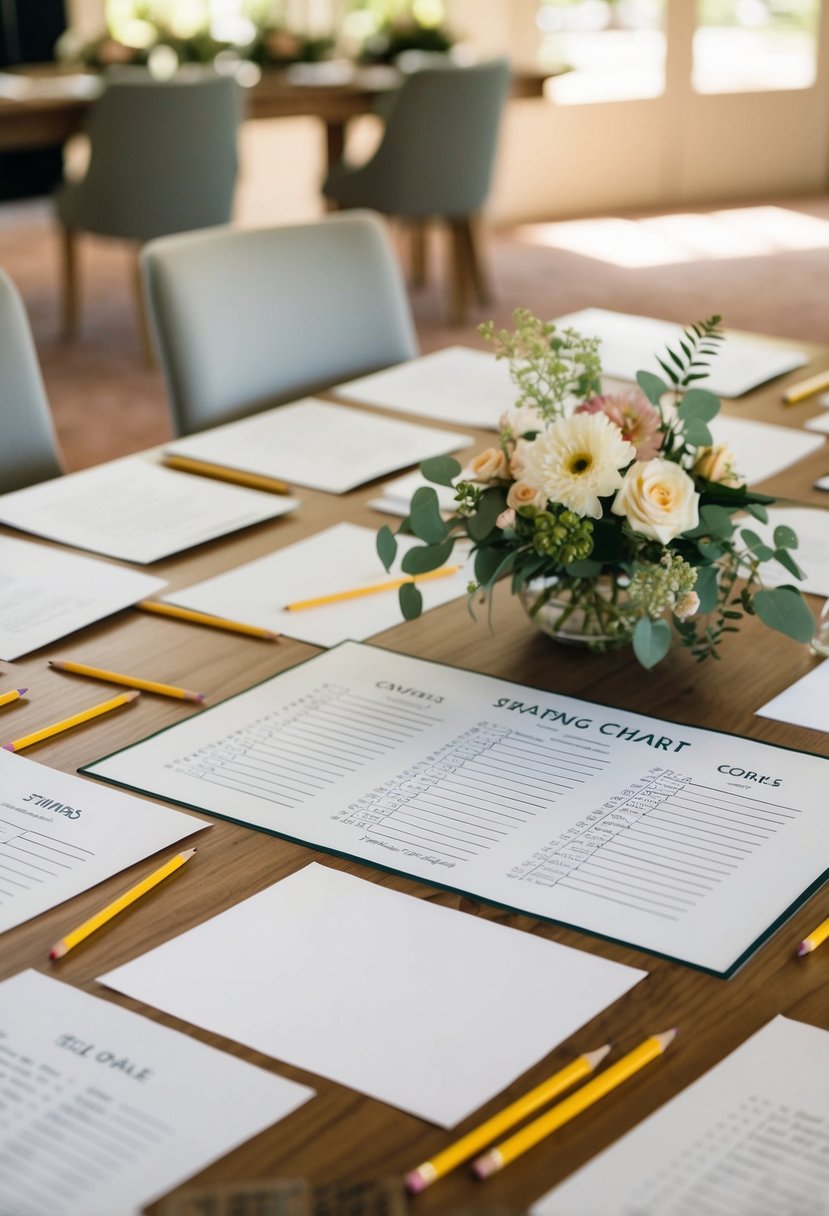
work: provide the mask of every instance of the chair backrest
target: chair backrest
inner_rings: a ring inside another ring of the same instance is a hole
[[[0,493],[4,493],[60,475],[62,471],[52,420],[29,323],[22,300],[12,280],[0,269],[0,417],[3,427],[3,436],[0,445]]]
[[[427,67],[407,75],[396,95],[396,102],[388,114],[384,135],[374,156],[364,168],[363,183],[371,175],[376,208],[390,214],[420,216],[461,216],[476,212],[483,205],[490,185],[500,119],[509,84],[510,70],[506,60],[501,59],[468,67]]]
[[[115,71],[91,111],[87,127],[91,148],[89,169],[79,187],[70,186],[72,209],[64,217],[69,227],[77,226],[94,232],[144,241],[167,234],[229,222],[237,169],[236,137],[242,114],[241,90],[234,79],[206,68],[181,69],[171,80],[158,81],[141,68]]]
[[[181,235],[150,243],[142,253],[148,307],[166,377],[176,433],[185,435],[322,389],[339,382],[413,357],[417,349],[407,296],[381,220],[370,213],[354,211],[302,225],[243,231],[224,229]]]

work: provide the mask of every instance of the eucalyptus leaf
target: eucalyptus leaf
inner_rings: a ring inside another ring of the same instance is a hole
[[[712,392],[698,388],[691,388],[685,395],[677,410],[678,415],[684,423],[692,419],[705,423],[711,421],[718,413],[720,409],[720,401]]]
[[[700,519],[708,534],[715,540],[722,540],[730,538],[735,528],[731,515],[724,507],[714,504],[709,504],[700,508]]]
[[[414,535],[428,544],[434,544],[443,541],[447,534],[447,526],[441,515],[437,492],[428,485],[417,489],[412,498],[408,521]]]
[[[718,588],[718,572],[716,566],[712,565],[698,568],[695,590],[700,600],[700,613],[710,613],[715,607],[717,602]]]
[[[487,585],[491,580],[502,563],[502,552],[493,548],[481,548],[476,552],[474,564],[474,572],[477,582],[482,585]]]
[[[484,540],[494,528],[498,517],[504,509],[506,504],[506,490],[502,487],[491,487],[484,492],[480,505],[475,514],[469,518],[467,529],[468,533],[472,540],[479,542]]]
[[[634,653],[641,665],[649,670],[665,657],[670,647],[671,635],[670,627],[665,620],[654,620],[646,616],[638,620],[634,629],[632,641]]]
[[[713,441],[710,430],[704,422],[695,418],[691,418],[683,422],[683,431],[686,441],[691,445],[695,447],[702,447],[711,446]]]
[[[378,531],[376,538],[376,547],[378,555],[386,571],[389,571],[395,559],[397,551],[397,542],[393,534],[388,526],[383,526]]]
[[[769,560],[774,556],[774,552],[771,547],[764,542],[761,537],[749,529],[742,529],[740,534],[743,541],[746,545],[760,562],[764,562]]]
[[[451,487],[454,481],[462,471],[462,466],[457,460],[448,455],[441,455],[423,461],[420,466],[420,470],[424,478],[432,483]]]
[[[780,548],[793,549],[797,549],[799,545],[797,534],[791,528],[786,525],[779,525],[774,529],[773,538],[775,547]]]
[[[745,503],[745,509],[750,515],[762,523],[768,523],[768,512],[763,504],[755,503]]]
[[[649,401],[654,405],[658,405],[663,395],[670,390],[668,385],[658,376],[652,373],[645,371],[639,371],[636,376],[638,384]]]
[[[798,590],[792,587],[781,587],[758,591],[753,598],[753,603],[757,613],[764,624],[802,643],[808,643],[814,634],[815,624],[811,611]]]
[[[795,577],[801,580],[805,578],[805,574],[799,565],[786,548],[779,548],[774,551],[773,557],[790,573]]]
[[[415,620],[422,612],[422,594],[413,582],[406,582],[401,585],[398,593],[401,612],[405,620]]]
[[[416,575],[425,573],[438,568],[443,565],[451,554],[454,546],[454,539],[450,537],[442,543],[413,548],[404,554],[401,561],[401,568],[404,573]]]

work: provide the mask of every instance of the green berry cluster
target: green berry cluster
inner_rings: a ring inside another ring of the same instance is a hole
[[[534,519],[533,545],[538,554],[549,557],[563,567],[588,557],[593,549],[593,525],[591,520],[582,518],[565,508],[537,512]]]

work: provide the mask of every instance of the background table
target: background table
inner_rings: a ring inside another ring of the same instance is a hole
[[[617,1052],[626,1051],[647,1035],[678,1024],[681,1034],[664,1059],[485,1184],[458,1170],[412,1202],[412,1209],[426,1214],[498,1204],[518,1211],[698,1077],[779,1011],[829,1029],[829,946],[802,961],[794,957],[795,944],[829,914],[829,889],[818,893],[768,941],[734,979],[725,981],[635,950],[317,851],[227,822],[217,820],[187,868],[55,965],[48,962],[48,949],[61,936],[154,867],[149,860],[3,936],[0,978],[31,967],[115,1002],[314,1088],[319,1096],[287,1119],[217,1162],[200,1177],[203,1182],[300,1175],[316,1182],[370,1180],[412,1168],[580,1052],[610,1041]],[[648,978],[455,1131],[449,1133],[345,1088],[179,1022],[94,984],[95,977],[231,906],[315,859],[365,879],[650,971]],[[723,661],[698,664],[679,647],[650,674],[640,668],[628,650],[598,656],[557,645],[535,631],[504,585],[496,592],[492,630],[483,611],[475,624],[460,600],[373,638],[383,647],[647,714],[736,733],[788,747],[827,754],[827,735],[755,717],[754,710],[811,668],[815,661],[807,649],[749,619],[723,644]],[[88,706],[112,688],[48,670],[49,657],[69,657],[110,669],[143,673],[206,692],[211,704],[312,656],[317,648],[286,639],[273,644],[129,610],[15,664],[0,664],[0,691],[28,684],[32,700],[4,710],[0,725],[4,741]],[[177,588],[313,534],[340,518],[375,527],[390,520],[365,507],[377,485],[338,498],[300,489],[301,510],[151,567]],[[68,771],[199,711],[167,699],[144,695],[134,706],[26,751],[33,760]],[[727,412],[792,426],[820,410],[813,399],[786,410],[780,402],[781,388],[829,366],[829,349],[802,346],[813,356],[810,365],[737,402],[726,403]],[[825,448],[762,487],[821,506],[829,497],[811,489],[814,479],[829,472],[829,451]],[[492,434],[479,434],[475,446],[492,443]]]

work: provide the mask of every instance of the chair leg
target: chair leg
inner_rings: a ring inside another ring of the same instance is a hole
[[[141,248],[140,244],[136,249],[133,265],[133,275],[137,317],[139,326],[141,347],[144,360],[148,367],[155,367],[156,360],[153,342],[145,302],[139,259]]]
[[[410,227],[411,255],[411,264],[410,276],[412,288],[421,288],[426,285],[428,276],[428,250],[427,246],[428,228],[428,220],[414,220]]]
[[[465,324],[469,297],[470,271],[468,260],[468,250],[463,220],[450,219],[449,228],[451,251],[450,300],[450,325],[459,326]]]
[[[73,230],[61,226],[62,296],[61,310],[62,310],[61,326],[63,339],[72,340],[77,334],[80,309],[78,266],[76,234]]]
[[[480,226],[479,217],[470,215],[458,221],[462,230],[471,281],[478,302],[482,305],[488,305],[494,302],[488,278],[484,269],[480,249]]]

